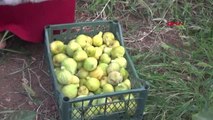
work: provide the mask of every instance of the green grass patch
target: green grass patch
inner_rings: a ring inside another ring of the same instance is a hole
[[[124,37],[129,39],[124,42],[128,43],[129,50],[132,56],[133,62],[137,64],[136,69],[141,78],[147,80],[150,86],[148,99],[146,105],[144,117],[145,120],[188,120],[192,119],[192,115],[197,113],[200,111],[213,105],[213,28],[213,4],[212,0],[154,0],[123,0],[119,1],[113,0],[106,0],[96,1],[92,0],[86,7],[79,10],[82,12],[87,12],[89,11],[92,19],[96,17],[98,13],[105,13],[105,17],[108,19],[118,19],[122,23],[124,30]],[[141,33],[138,33],[142,28],[153,29],[153,31],[148,37],[156,40],[158,44],[151,49],[146,51],[140,51],[136,47],[131,47],[135,40],[141,37]],[[172,28],[179,32],[177,41],[183,45],[178,46],[168,42],[168,38],[162,37],[157,32],[169,29],[164,23],[168,21],[180,21],[184,23],[184,26],[177,28]],[[130,38],[133,42],[128,41]]]
[[[142,52],[133,56],[134,61],[136,64],[140,64],[140,66],[137,66],[138,74],[143,78],[147,80],[150,84],[150,90],[148,100],[146,105],[145,120],[188,120],[192,119],[192,115],[200,111],[213,105],[212,95],[213,91],[213,64],[212,60],[213,54],[213,30],[212,26],[213,16],[212,12],[213,10],[211,1],[198,1],[188,2],[184,0],[166,4],[170,7],[164,7],[166,0],[160,2],[156,2],[153,9],[151,8],[155,16],[158,10],[167,11],[165,18],[173,20],[182,20],[185,24],[185,30],[181,30],[179,31],[181,35],[186,36],[182,40],[182,42],[188,42],[190,46],[186,47],[181,47],[177,48],[171,44],[161,44],[160,48],[156,48],[155,52],[147,51],[149,52]]]

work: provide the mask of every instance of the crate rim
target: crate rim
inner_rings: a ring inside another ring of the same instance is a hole
[[[55,24],[51,24],[47,25],[44,27],[46,32],[46,29],[48,29],[52,27],[55,27],[69,25],[77,25],[75,26],[79,25],[82,26],[82,24],[95,23],[93,22],[100,23],[107,23],[105,22],[111,23],[109,22],[113,23],[117,23],[116,24],[120,22],[117,20],[97,20],[93,21],[82,21],[71,23],[67,23]]]

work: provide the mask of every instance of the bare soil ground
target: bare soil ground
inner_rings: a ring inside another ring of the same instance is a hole
[[[1,50],[0,65],[0,111],[11,110],[32,110],[37,111],[39,118],[46,119],[57,118],[58,114],[56,110],[56,105],[52,93],[52,86],[47,66],[45,62],[44,51],[44,43],[34,44],[25,42],[16,38],[13,40],[9,40],[7,47],[9,49],[17,49],[29,53],[25,54],[21,54],[9,52],[2,52]],[[35,93],[35,95],[29,93],[23,86],[24,83],[30,86]],[[4,119],[6,114],[0,114],[0,119]]]

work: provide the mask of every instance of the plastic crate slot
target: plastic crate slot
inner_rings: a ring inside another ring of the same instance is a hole
[[[71,33],[81,32],[79,31],[81,31],[81,27],[73,27],[70,29]]]
[[[94,28],[91,26],[85,26],[81,29],[83,29],[83,33],[87,33],[87,34],[94,31]]]

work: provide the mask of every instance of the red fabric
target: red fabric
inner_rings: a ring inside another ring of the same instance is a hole
[[[75,0],[51,0],[45,2],[33,4],[32,3],[22,4],[15,6],[0,6],[0,32],[6,30],[8,30],[16,35],[22,39],[29,42],[42,42],[44,39],[44,26],[52,24],[70,23],[74,22],[75,12]]]

